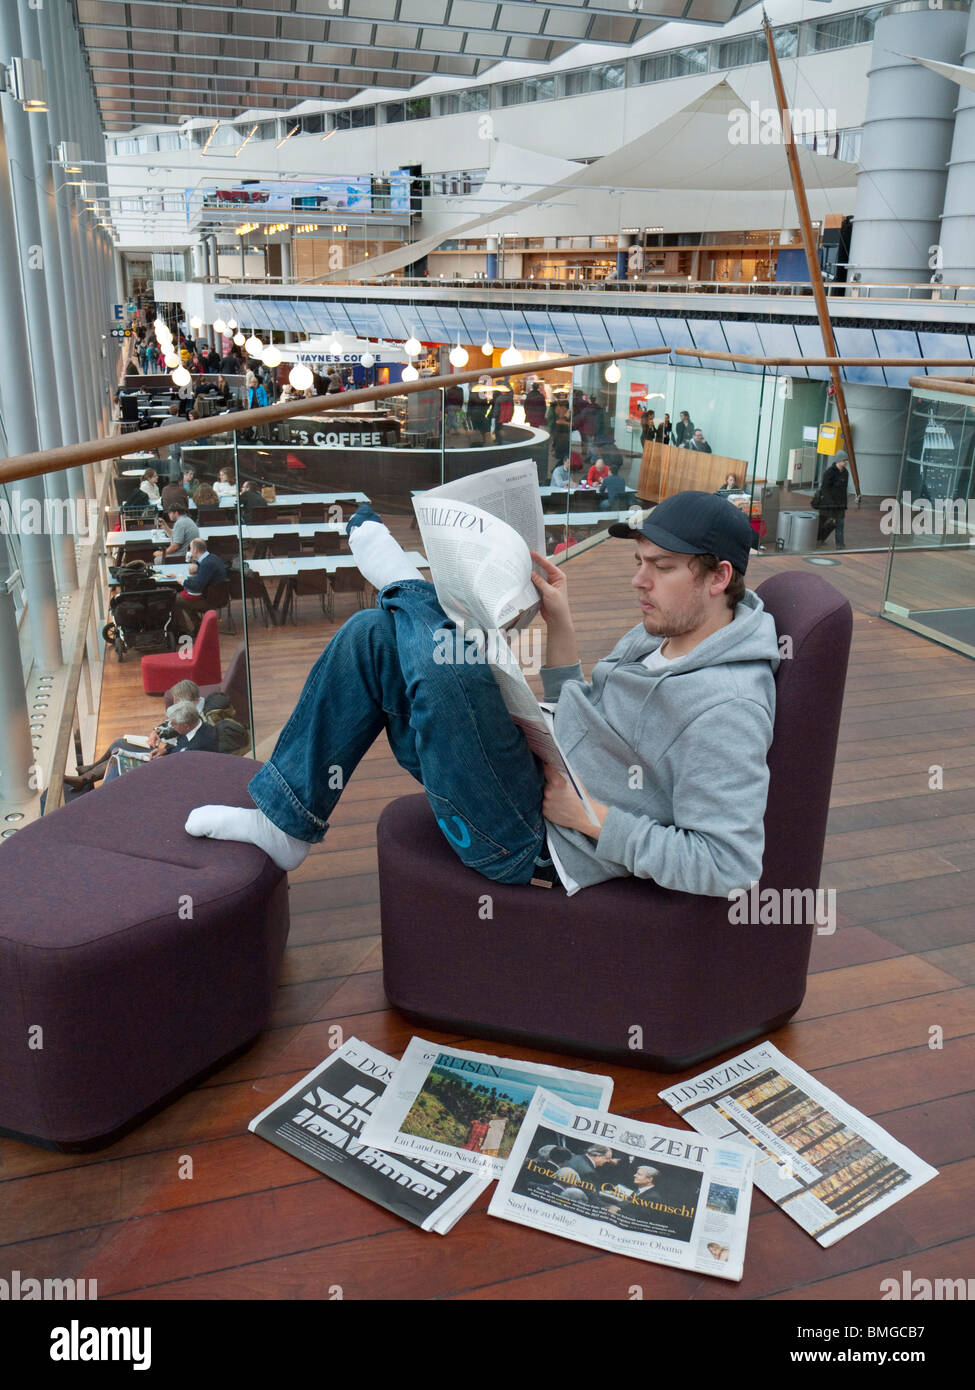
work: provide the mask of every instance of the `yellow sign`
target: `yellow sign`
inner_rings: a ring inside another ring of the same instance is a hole
[[[820,423],[818,434],[817,445],[817,452],[824,455],[834,455],[845,448],[840,422]]]

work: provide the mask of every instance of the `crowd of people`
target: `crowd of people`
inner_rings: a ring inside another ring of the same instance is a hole
[[[641,443],[659,443],[710,454],[712,450],[701,428],[695,426],[687,411],[680,411],[677,423],[672,423],[669,413],[664,413],[661,419],[657,420],[653,409],[648,408],[642,412],[641,427]]]
[[[277,402],[342,392],[354,387],[352,369],[335,364],[323,370],[311,365],[313,384],[307,390],[299,391],[289,385],[288,377],[293,364],[286,361],[271,369],[258,359],[249,357],[243,347],[233,343],[224,355],[205,340],[194,341],[188,333],[186,325],[180,325],[173,340],[181,363],[193,376],[219,376],[217,388],[224,399],[224,408],[251,409]],[[139,325],[135,330],[136,341],[128,366],[128,372],[148,375],[166,373],[172,370],[165,364],[165,347],[158,342],[153,328]],[[200,382],[180,389],[180,400],[192,399],[201,394],[213,394],[213,384]],[[242,399],[227,385],[226,377],[245,375],[245,385]],[[180,405],[178,414],[187,414],[186,410]]]

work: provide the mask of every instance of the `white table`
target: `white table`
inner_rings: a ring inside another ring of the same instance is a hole
[[[546,527],[553,526],[561,526],[566,524],[581,526],[596,526],[602,521],[616,522],[628,520],[633,514],[642,514],[642,509],[636,508],[622,511],[596,510],[588,512],[582,512],[562,514],[547,514],[544,519]]]
[[[240,528],[244,540],[270,539],[274,535],[290,535],[306,539],[322,533],[346,534],[346,522],[327,522],[285,523],[276,524],[244,525]],[[170,535],[162,529],[111,532],[106,538],[106,546],[117,547],[127,543],[140,542],[169,545]],[[232,525],[204,526],[203,531],[205,538],[235,536],[239,533],[237,526]]]
[[[323,504],[330,505],[340,501],[353,501],[358,504],[369,503],[371,499],[364,493],[352,490],[324,493],[307,493],[278,495],[273,501],[265,501],[264,506],[293,507],[303,504]],[[237,499],[233,497],[220,498],[220,506],[234,506]],[[191,501],[191,506],[196,504]]]
[[[247,561],[249,569],[263,579],[278,579],[278,587],[273,601],[268,600],[271,619],[277,625],[281,625],[286,621],[293,598],[293,586],[289,582],[302,572],[317,571],[332,575],[339,569],[358,569],[357,562],[353,555],[336,556],[280,557]],[[157,583],[184,583],[190,570],[187,564],[160,564],[153,570],[152,579]],[[420,552],[410,551],[405,554],[406,561],[419,569],[429,569],[429,563]]]

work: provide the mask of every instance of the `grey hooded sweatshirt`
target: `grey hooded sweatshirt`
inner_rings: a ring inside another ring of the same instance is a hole
[[[665,888],[722,897],[761,878],[768,779],[766,756],[771,743],[775,702],[774,674],[780,657],[774,622],[755,593],[747,590],[732,621],[659,671],[650,671],[641,661],[663,644],[638,623],[593,670],[591,684],[583,680],[581,666],[542,668],[545,698],[556,701],[555,733],[569,763],[592,798],[611,807],[598,839],[547,822],[549,841],[566,874],[581,887],[626,875],[652,879]]]

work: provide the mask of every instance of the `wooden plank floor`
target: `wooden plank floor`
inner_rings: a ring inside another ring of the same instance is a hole
[[[851,554],[821,574],[849,596],[855,611],[855,629],[822,883],[837,890],[839,926],[834,936],[815,937],[808,993],[798,1016],[772,1039],[783,1051],[941,1170],[940,1177],[831,1249],[823,1250],[756,1191],[743,1281],[737,1285],[617,1257],[487,1217],[485,1196],[446,1239],[419,1233],[246,1132],[248,1120],[326,1055],[334,1026],[398,1055],[415,1029],[386,1006],[382,988],[375,844],[375,818],[389,799],[416,788],[382,743],[366,759],[336,813],[328,839],[291,878],[291,936],[272,1025],[251,1051],[112,1148],[97,1154],[70,1157],[0,1140],[0,1273],[97,1279],[100,1299],[323,1299],[339,1284],[346,1299],[621,1300],[636,1283],[646,1299],[877,1299],[885,1277],[966,1278],[975,1248],[975,1156],[972,1151],[975,967],[972,901],[975,890],[975,669],[969,660],[878,619],[885,557]],[[251,631],[259,748],[286,716],[307,670],[332,631],[306,597],[297,629]],[[590,665],[635,619],[629,549],[607,543],[574,560],[568,572],[585,664]],[[100,740],[156,722],[161,706],[142,695],[136,662],[107,669]],[[678,1078],[618,1066],[612,1109],[665,1124],[680,1125],[656,1094]],[[805,569],[801,558],[767,557],[752,562],[751,585],[784,567]],[[573,1064],[568,1059],[511,1046],[508,1055]],[[193,1179],[179,1177],[186,1155],[193,1159]],[[222,638],[225,662],[239,638]]]

